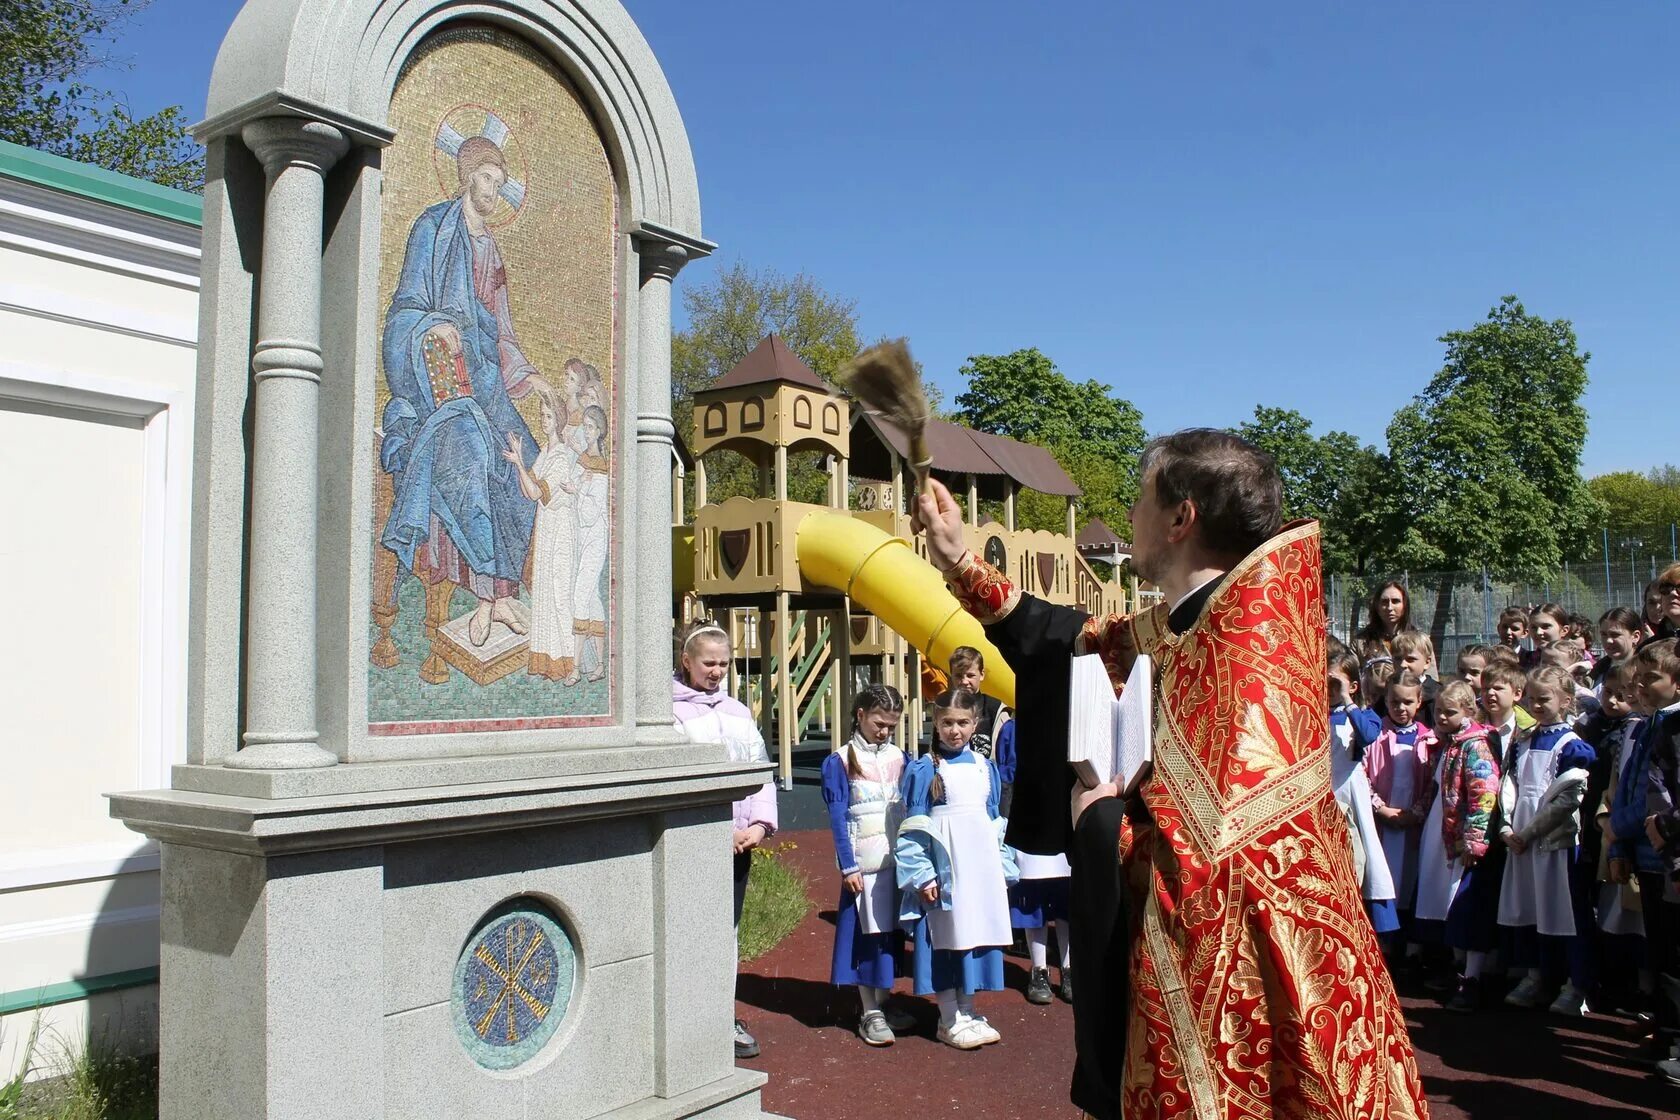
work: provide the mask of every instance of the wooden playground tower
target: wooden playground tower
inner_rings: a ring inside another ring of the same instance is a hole
[[[912,535],[904,495],[913,483],[903,433],[874,415],[857,410],[772,334],[715,384],[695,395],[693,429],[689,443],[695,494],[693,524],[685,526],[680,500],[673,510],[679,620],[710,612],[729,630],[735,648],[729,688],[755,711],[768,744],[773,743],[782,786],[792,785],[793,749],[810,727],[826,725],[834,746],[849,737],[850,701],[860,674],[898,687],[908,703],[898,740],[914,751],[922,730],[921,653],[904,637],[883,625],[876,612],[898,587],[867,588],[853,580],[851,597],[810,574],[834,570],[822,555],[836,535],[879,534],[909,542],[924,556],[924,541]],[[1047,450],[936,420],[928,433],[934,472],[966,506],[966,542],[1033,595],[1096,613],[1124,610],[1128,599],[1121,584],[1100,579],[1075,549],[1075,501],[1081,492]],[[758,466],[758,494],[712,503],[707,494],[706,455],[731,450]],[[1016,498],[1023,487],[1067,498],[1066,533],[1016,529]],[[789,500],[789,455],[810,450],[822,454],[828,480],[824,506]],[[981,500],[1001,505],[1002,521],[979,519]]]

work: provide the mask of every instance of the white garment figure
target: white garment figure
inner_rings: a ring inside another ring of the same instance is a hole
[[[538,454],[530,473],[544,486],[545,496],[539,500],[533,533],[532,616],[530,631],[531,672],[561,680],[575,675],[576,645],[574,635],[573,597],[577,565],[576,550],[577,509],[575,492],[580,479],[576,455],[563,439]]]
[[[1437,789],[1424,824],[1420,842],[1417,887],[1414,915],[1417,919],[1445,921],[1465,870],[1458,855],[1447,853],[1442,827],[1443,805],[1441,794]],[[1443,753],[1437,753],[1436,762],[1437,780]]]
[[[1576,933],[1569,881],[1570,851],[1562,849],[1547,851],[1532,843],[1524,852],[1509,854],[1502,882],[1497,923],[1513,927],[1534,926],[1541,935],[1571,936]],[[1562,742],[1547,751],[1526,750],[1519,763],[1516,781],[1517,801],[1508,826],[1514,831],[1521,831],[1534,817],[1544,794],[1557,775],[1557,767],[1562,751]]]
[[[937,768],[945,793],[945,802],[931,807],[931,829],[949,856],[951,881],[950,909],[936,906],[927,910],[930,942],[935,949],[965,950],[980,947],[1009,946],[1013,940],[997,823],[988,815],[987,804],[991,789],[990,764],[977,756],[974,763],[944,764]]]

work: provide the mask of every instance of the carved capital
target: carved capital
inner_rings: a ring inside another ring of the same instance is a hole
[[[241,131],[242,138],[263,165],[270,180],[289,167],[304,167],[323,175],[349,150],[349,140],[341,130],[330,124],[297,116],[272,116],[246,123]]]
[[[662,443],[668,445],[673,444],[675,435],[674,425],[669,415],[656,413],[637,413],[636,436],[638,443]]]
[[[645,222],[632,232],[632,240],[639,257],[641,283],[645,284],[653,279],[673,280],[682,267],[691,260],[709,255],[716,247],[713,243],[660,226]]]

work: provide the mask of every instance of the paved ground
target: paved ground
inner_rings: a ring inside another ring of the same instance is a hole
[[[785,855],[810,875],[819,906],[781,946],[741,970],[738,1011],[761,1041],[762,1057],[742,1064],[770,1073],[764,1101],[769,1111],[802,1120],[877,1120],[905,1115],[926,1118],[960,1114],[966,1120],[1077,1116],[1065,1095],[1071,1059],[1071,1010],[1063,1003],[1038,1008],[1024,1001],[1025,960],[1009,957],[1005,976],[1013,990],[981,996],[977,1005],[1004,1037],[1001,1044],[965,1054],[933,1042],[936,1014],[932,1001],[899,995],[896,1001],[918,1017],[920,1030],[888,1049],[872,1050],[853,1035],[856,996],[827,984],[836,878],[827,831],[799,831],[780,835],[799,846]],[[1594,1015],[1574,1022],[1536,1013],[1493,1011],[1473,1016],[1450,1016],[1427,998],[1404,1000],[1435,1120],[1549,1120],[1567,1117],[1588,1120],[1629,1120],[1680,1115],[1680,1092],[1656,1081],[1633,1061],[1633,1045],[1622,1037],[1620,1019]]]

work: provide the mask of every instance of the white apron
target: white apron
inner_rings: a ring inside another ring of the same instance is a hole
[[[1397,892],[1396,897],[1401,908],[1406,908],[1411,900],[1417,877],[1417,860],[1415,851],[1409,851],[1408,843],[1413,830],[1385,825],[1380,828],[1382,835],[1382,851]],[[1415,769],[1412,759],[1403,755],[1390,762],[1393,772],[1391,791],[1385,803],[1392,808],[1408,808],[1413,800]]]
[[[1504,870],[1497,923],[1514,927],[1535,926],[1541,935],[1570,936],[1576,933],[1569,884],[1570,850],[1543,851],[1532,847],[1521,853],[1511,852]],[[1534,818],[1543,794],[1555,778],[1557,762],[1565,739],[1548,751],[1525,750],[1516,778],[1518,796],[1509,824],[1515,832],[1523,828]]]
[[[1443,800],[1438,790],[1425,821],[1420,842],[1417,879],[1417,895],[1413,914],[1417,919],[1444,921],[1465,871],[1457,855],[1449,856],[1442,830]]]
[[[1064,854],[1040,855],[1017,851],[1016,860],[1020,880],[1031,880],[1065,878],[1071,877],[1071,866]]]
[[[1357,829],[1360,847],[1364,854],[1364,872],[1362,878],[1362,897],[1367,901],[1386,901],[1395,899],[1395,887],[1382,845],[1382,836],[1374,820],[1369,782],[1361,763],[1352,759],[1350,752],[1352,726],[1345,724],[1333,725],[1332,758],[1332,779],[1336,797],[1350,819],[1350,827]]]
[[[945,793],[945,803],[932,806],[931,829],[949,856],[951,875],[950,908],[936,907],[927,912],[930,942],[935,949],[957,950],[1011,945],[1013,938],[997,823],[986,812],[990,790],[990,764],[978,758],[975,763],[943,764],[937,768]]]

